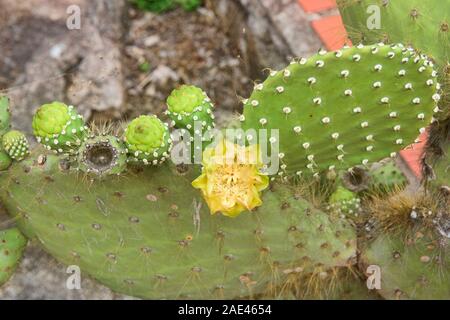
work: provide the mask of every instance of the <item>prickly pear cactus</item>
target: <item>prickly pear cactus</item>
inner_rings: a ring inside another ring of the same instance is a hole
[[[431,121],[439,97],[437,87],[436,74],[427,58],[401,45],[391,46],[379,44],[368,46],[359,46],[331,52],[322,51],[308,59],[300,59],[279,72],[272,72],[266,82],[255,85],[255,90],[244,106],[244,114],[241,118],[243,129],[279,129],[279,154],[282,164],[281,169],[288,174],[308,175],[318,173],[325,170],[346,169],[358,165],[364,165],[394,155],[396,151],[412,143]],[[275,143],[276,138],[270,137],[270,143]],[[250,139],[256,139],[253,134],[249,133]]]
[[[355,235],[353,229],[343,221],[333,221],[327,214],[315,209],[306,201],[298,197],[292,187],[277,185],[263,194],[263,206],[252,212],[246,212],[234,219],[219,215],[212,215],[191,183],[199,173],[194,167],[166,165],[130,168],[128,173],[106,179],[91,181],[66,166],[60,166],[61,157],[34,152],[28,159],[11,167],[7,174],[0,174],[0,198],[9,213],[18,219],[20,228],[30,237],[37,238],[48,252],[67,264],[77,264],[84,271],[116,291],[144,298],[231,298],[248,296],[273,290],[287,279],[284,270],[298,269],[301,274],[313,273],[318,265],[323,273],[334,267],[350,265],[355,255]]]
[[[17,228],[13,228],[9,229],[0,231],[0,286],[4,284],[13,274],[22,256],[23,251],[27,243],[27,240]]]

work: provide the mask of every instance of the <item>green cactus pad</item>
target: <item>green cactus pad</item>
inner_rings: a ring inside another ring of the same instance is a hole
[[[450,187],[450,142],[446,146],[446,150],[443,150],[443,154],[432,162],[431,164],[433,171],[434,175],[434,179],[432,180],[432,184],[438,188],[445,187]]]
[[[113,175],[122,173],[126,169],[127,161],[127,154],[125,146],[119,138],[111,135],[101,135],[99,136],[90,136],[81,144],[78,154],[78,164],[81,171],[88,173],[93,173],[99,175]]]
[[[336,214],[346,216],[350,218],[358,217],[361,212],[361,204],[360,206],[361,201],[357,194],[341,186],[338,186],[335,192],[331,196],[329,200],[329,206],[327,207],[327,211]]]
[[[82,116],[77,113],[73,106],[68,106],[60,102],[55,102],[43,105],[39,108],[34,116],[32,124],[34,134],[39,143],[43,144],[48,150],[53,150],[58,153],[71,154],[75,153],[85,138],[87,129]]]
[[[12,160],[8,153],[4,151],[2,146],[0,143],[0,171],[7,170],[12,163]]]
[[[172,142],[168,126],[155,116],[151,115],[152,116],[141,116],[133,120],[128,126],[125,131],[124,139],[130,158],[135,161],[140,161],[146,164],[152,164],[154,165],[162,163],[169,157],[172,144]]]
[[[13,165],[7,173],[0,176],[0,198],[9,213],[18,219],[19,226],[30,237],[38,239],[47,251],[64,263],[78,265],[84,273],[89,274],[114,290],[138,297],[160,299],[186,298],[201,299],[253,297],[259,294],[271,292],[277,296],[276,288],[283,285],[291,274],[309,274],[319,267],[325,272],[337,266],[346,266],[353,263],[356,249],[356,236],[351,226],[343,220],[334,220],[298,196],[295,190],[283,185],[275,185],[263,195],[263,206],[252,212],[245,212],[233,219],[220,215],[212,215],[197,191],[190,184],[199,173],[199,168],[188,166],[176,167],[167,163],[161,166],[132,167],[123,175],[102,180],[88,181],[74,172],[61,171],[56,155],[39,156],[38,152],[22,163]]]
[[[17,228],[13,228],[9,229],[0,231],[0,286],[4,284],[13,274],[22,256],[25,247],[27,243],[27,240]]]
[[[450,52],[450,5],[449,1],[433,0],[428,1],[416,0],[388,0],[337,0],[349,36],[354,43],[393,42],[398,42],[410,44],[422,50],[440,66],[444,66],[449,62]],[[380,14],[379,19],[380,25],[376,27],[376,12],[377,8]]]
[[[448,239],[439,239],[440,235],[434,230],[425,233],[421,232],[412,233],[407,237],[401,235],[389,234],[382,234],[365,247],[363,247],[361,258],[363,265],[378,265],[381,269],[381,289],[377,291],[386,299],[450,299],[450,265]],[[446,227],[450,229],[450,225]]]
[[[369,172],[371,178],[370,187],[373,191],[389,192],[401,189],[406,185],[408,181],[403,173],[396,165],[394,161],[389,161],[376,168]]]
[[[0,97],[0,138],[8,131],[10,130],[10,118],[9,101],[7,97],[1,96]]]
[[[183,85],[172,91],[171,95],[168,97],[167,102],[168,109],[166,113],[172,121],[173,125],[180,129],[184,128],[192,132],[196,129],[195,124],[197,121],[198,125],[198,130],[203,129],[212,129],[214,125],[213,105],[207,94],[198,87]]]
[[[2,146],[5,152],[13,159],[17,161],[23,160],[29,153],[29,145],[26,137],[23,133],[19,131],[14,130],[8,132],[3,136],[2,141]]]
[[[241,118],[243,129],[279,129],[279,141],[272,140],[267,144],[279,143],[279,155],[282,164],[281,169],[288,174],[311,175],[327,170],[347,169],[357,165],[364,165],[391,156],[414,141],[430,122],[440,97],[436,88],[436,73],[425,56],[417,55],[412,49],[397,45],[391,46],[379,44],[370,46],[359,46],[332,52],[321,51],[310,58],[295,61],[283,70],[272,73],[266,81],[255,86],[255,90],[244,106],[244,114]],[[257,140],[252,132],[247,138]]]

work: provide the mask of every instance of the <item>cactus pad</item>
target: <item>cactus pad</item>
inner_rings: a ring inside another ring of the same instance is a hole
[[[10,118],[9,101],[7,97],[0,96],[0,139],[6,132],[10,130]]]
[[[400,45],[391,46],[379,44],[370,46],[359,46],[332,52],[321,51],[312,58],[295,61],[283,70],[272,73],[266,81],[255,86],[255,90],[244,106],[243,125],[244,129],[279,129],[279,155],[283,168],[288,174],[311,174],[326,170],[345,169],[358,165],[363,165],[391,156],[414,141],[431,120],[440,96],[437,92],[436,74],[426,57]],[[249,139],[256,140],[251,133]]]
[[[169,155],[171,149],[172,143],[167,124],[164,123],[155,116],[141,116],[133,120],[128,126],[125,131],[124,141],[126,142],[127,151],[132,159],[136,161],[141,161],[145,164],[152,164],[156,165],[165,161]]]
[[[29,145],[26,137],[23,133],[19,131],[13,130],[5,134],[2,139],[2,146],[5,152],[13,159],[19,161],[24,160],[25,156],[29,154]]]
[[[397,167],[394,161],[389,161],[376,168],[370,171],[370,175],[371,179],[370,187],[375,191],[387,192],[397,190],[403,188],[407,184],[407,180],[405,176],[401,170]]]
[[[192,166],[175,167],[167,163],[161,166],[132,167],[123,175],[102,180],[87,181],[72,171],[58,166],[59,158],[51,153],[45,157],[36,152],[23,162],[14,164],[7,173],[0,176],[0,198],[9,213],[17,218],[20,228],[30,237],[37,238],[48,252],[65,263],[78,265],[84,271],[116,291],[144,298],[191,298],[204,299],[249,297],[261,293],[267,294],[281,285],[293,274],[309,274],[319,268],[325,273],[337,266],[346,266],[352,263],[355,255],[355,233],[347,222],[334,220],[298,196],[295,190],[283,185],[273,185],[272,189],[263,194],[263,207],[233,219],[219,215],[211,215],[197,190],[191,187],[191,181],[200,173]]]
[[[10,156],[4,151],[2,146],[0,144],[0,171],[2,171],[8,169],[12,162],[12,160]]]
[[[27,240],[17,228],[13,228],[9,229],[0,231],[0,286],[4,284],[11,276],[14,272],[22,256],[23,251],[27,243]]]
[[[394,234],[384,234],[377,237],[367,248],[363,248],[361,257],[363,265],[378,265],[381,269],[381,290],[378,291],[385,299],[444,299],[446,300],[450,298],[450,266],[449,253],[448,239],[441,241],[435,230],[430,230],[426,233],[419,232],[413,233],[406,237]]]
[[[39,143],[43,144],[48,150],[54,150],[55,152],[68,154],[76,152],[81,143],[85,138],[87,128],[81,115],[77,114],[76,110],[72,107],[59,102],[54,102],[52,103],[42,105],[37,111],[34,116],[32,124],[34,134]]]
[[[448,1],[434,0],[429,1],[415,0],[337,0],[347,30],[350,38],[356,43],[371,43],[383,41],[386,42],[400,42],[410,44],[417,48],[422,50],[435,61],[438,65],[442,67],[449,63],[450,51],[450,4]],[[379,28],[375,25],[370,24],[370,17],[376,12],[368,13],[368,9],[374,5],[380,10],[379,22],[381,22]]]

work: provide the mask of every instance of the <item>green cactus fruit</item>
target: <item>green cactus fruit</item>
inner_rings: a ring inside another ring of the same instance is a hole
[[[8,169],[12,163],[12,160],[8,153],[4,151],[2,146],[0,143],[0,171],[2,171]]]
[[[320,267],[324,272],[354,263],[356,244],[355,232],[349,224],[339,218],[335,220],[300,197],[295,189],[286,185],[274,184],[271,189],[263,194],[263,205],[253,212],[245,212],[233,219],[220,215],[212,215],[197,190],[191,187],[191,182],[199,175],[199,168],[192,166],[175,166],[168,162],[161,166],[133,166],[123,175],[90,181],[70,170],[63,171],[58,164],[59,158],[52,154],[44,157],[37,152],[23,163],[13,165],[6,175],[0,175],[0,198],[9,214],[17,218],[18,224],[27,236],[38,239],[47,251],[64,263],[78,265],[84,273],[89,274],[114,290],[138,297],[160,299],[188,298],[201,299],[252,297],[262,293],[277,296],[277,288],[283,287],[293,274],[309,273]]]
[[[206,93],[199,88],[194,86],[183,85],[172,91],[171,95],[168,97],[167,102],[168,109],[166,113],[170,118],[174,126],[181,129],[186,129],[193,133],[196,130],[202,131],[204,129],[212,129],[214,126],[214,122],[213,105]]]
[[[386,299],[450,299],[450,249],[448,242],[450,235],[450,222],[447,220],[447,234],[445,238],[434,230],[423,232],[417,231],[406,236],[393,233],[382,233],[378,237],[362,248],[361,263],[364,267],[371,265],[379,266],[381,271],[381,289],[377,291]]]
[[[155,165],[163,163],[169,156],[172,146],[171,136],[167,124],[163,123],[160,119],[153,115],[150,116],[146,115],[144,116],[140,116],[132,121],[130,123],[125,130],[124,139],[130,160],[143,162],[145,164],[151,164]]]
[[[27,241],[18,228],[13,228],[9,229],[0,231],[0,286],[7,282],[14,272],[22,256],[25,246],[26,248]]]
[[[331,213],[337,214],[340,216],[345,216],[351,218],[358,217],[361,213],[361,199],[357,195],[357,194],[339,185],[336,190],[330,197],[329,201],[329,205],[326,210]]]
[[[4,96],[0,96],[0,138],[7,132],[10,130],[10,117],[9,102],[8,98]]]
[[[28,141],[25,135],[21,131],[13,130],[8,132],[3,136],[2,141],[2,146],[4,150],[13,160],[20,161],[24,159],[29,153],[29,146]]]
[[[37,111],[34,116],[32,124],[34,134],[38,142],[44,145],[48,150],[52,150],[58,153],[71,154],[75,153],[85,138],[87,129],[82,116],[77,113],[73,106],[68,106],[60,102],[55,102],[42,105]]]
[[[89,136],[82,144],[79,149],[77,162],[81,171],[88,173],[93,173],[97,175],[117,175],[121,173],[126,169],[127,163],[127,152],[124,143],[118,138],[112,135],[101,135],[99,136]]]
[[[401,170],[397,167],[394,161],[391,160],[384,163],[370,171],[370,175],[371,179],[370,187],[373,191],[385,193],[401,189],[407,184],[407,180],[405,176]]]
[[[273,72],[265,82],[255,86],[255,90],[244,106],[244,114],[241,118],[244,130],[251,130],[247,137],[256,141],[255,134],[251,129],[279,130],[279,141],[271,137],[268,144],[274,143],[279,144],[279,154],[282,164],[281,169],[288,174],[308,175],[315,174],[325,170],[347,169],[357,165],[364,165],[391,156],[395,156],[395,152],[413,142],[429,123],[440,97],[436,88],[436,74],[427,58],[402,45],[385,45],[381,44],[355,47],[327,53],[324,49],[310,58],[292,62],[288,67],[278,72]]]

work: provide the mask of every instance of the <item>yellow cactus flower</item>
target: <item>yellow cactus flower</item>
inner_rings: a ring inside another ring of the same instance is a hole
[[[212,215],[220,211],[223,215],[231,217],[236,217],[243,211],[250,210],[262,204],[260,196],[260,192],[269,186],[269,178],[258,170],[262,167],[262,163],[258,145],[254,145],[247,147],[237,145],[225,140],[221,140],[216,146],[207,148],[203,153],[202,165],[203,164],[202,174],[191,183],[195,188],[200,189],[209,207]]]

